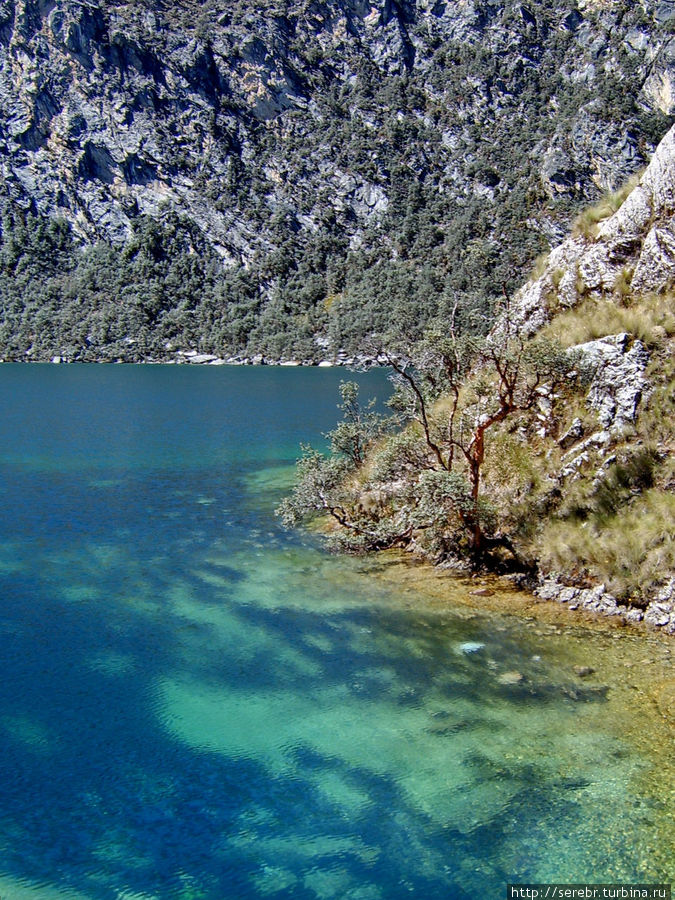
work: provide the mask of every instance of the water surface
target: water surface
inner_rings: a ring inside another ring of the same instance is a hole
[[[231,898],[346,898],[372,900],[501,897],[507,881],[666,881],[672,870],[673,768],[668,728],[645,683],[665,678],[670,646],[663,640],[607,637],[583,628],[540,628],[515,617],[469,615],[462,607],[430,608],[413,588],[377,576],[380,563],[327,556],[306,536],[282,532],[272,511],[287,488],[300,441],[318,441],[335,420],[339,372],[329,370],[5,365],[0,366],[0,649],[3,669],[0,684],[0,897],[4,900],[223,900]],[[371,393],[387,394],[383,373],[360,376]],[[597,675],[580,680],[572,666],[592,661]]]

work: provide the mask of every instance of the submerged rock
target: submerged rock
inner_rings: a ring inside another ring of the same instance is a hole
[[[595,673],[595,669],[590,666],[587,665],[583,666],[575,666],[574,669],[575,674],[579,677],[582,678],[588,677]]]
[[[485,644],[478,642],[472,642],[468,641],[470,642],[465,642],[458,645],[457,650],[460,653],[467,655],[471,655],[479,652],[485,648]]]
[[[500,674],[497,679],[500,684],[507,685],[513,685],[521,683],[524,679],[523,674],[517,671],[509,671]]]

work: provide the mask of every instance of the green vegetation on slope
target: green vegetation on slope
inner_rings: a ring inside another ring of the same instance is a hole
[[[575,0],[539,0],[537,4],[476,2],[476,16],[452,8],[424,17],[410,2],[387,7],[378,26],[368,30],[359,4],[325,4],[320,17],[309,3],[175,3],[118,3],[113,31],[108,7],[100,8],[101,26],[89,42],[107,92],[119,99],[128,129],[137,119],[150,129],[148,144],[161,161],[140,156],[118,169],[101,135],[52,134],[73,148],[73,163],[49,195],[32,197],[29,178],[8,180],[2,236],[5,276],[0,283],[1,354],[9,358],[63,356],[76,359],[138,359],[166,354],[166,342],[206,352],[317,359],[341,348],[360,350],[369,334],[383,332],[394,317],[412,339],[455,309],[462,329],[487,321],[501,298],[515,289],[522,271],[556,238],[583,204],[600,193],[598,183],[611,182],[642,165],[672,119],[644,104],[647,58],[626,39],[637,29],[661,48],[668,39],[668,25],[635,3],[581,7]],[[111,246],[105,223],[86,207],[90,202],[133,224],[127,247]],[[86,247],[21,209],[61,215],[100,244]],[[136,213],[150,187],[160,185],[171,201],[149,221]],[[184,182],[194,203],[181,206],[170,185]],[[256,83],[270,109],[253,106],[247,85]],[[192,94],[177,96],[167,86],[185,81]],[[14,165],[23,166],[33,150],[24,146]],[[273,96],[276,82],[293,93],[289,98]],[[57,79],[44,83],[46,109]],[[22,257],[20,291],[12,266]],[[71,54],[66,61],[78,70],[83,61]],[[55,253],[60,265],[43,262]],[[150,11],[154,27],[142,24]],[[347,39],[339,38],[343,16]],[[120,196],[107,185],[120,183]]]

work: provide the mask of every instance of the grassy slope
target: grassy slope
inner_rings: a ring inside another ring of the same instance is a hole
[[[560,503],[534,526],[528,540],[543,569],[561,569],[604,582],[618,596],[644,602],[655,586],[675,570],[675,468],[672,455],[675,426],[675,300],[671,293],[657,297],[625,297],[621,305],[612,299],[586,303],[555,318],[545,331],[568,346],[609,334],[627,331],[644,342],[651,353],[647,374],[652,390],[641,406],[635,427],[611,448],[617,462],[607,468],[602,482],[596,481],[597,465],[591,462],[580,471],[578,479],[566,485]],[[561,412],[560,433],[564,432],[575,412],[591,418],[593,414],[570,406]],[[546,470],[546,455],[553,447],[542,447],[530,463],[538,470]]]
[[[541,334],[568,347],[607,335],[628,332],[645,344],[651,354],[647,374],[651,389],[641,404],[635,425],[598,452],[589,451],[589,459],[565,479],[560,474],[566,463],[559,441],[578,417],[583,423],[585,438],[601,430],[595,413],[585,403],[585,389],[575,388],[560,393],[545,416],[539,408],[509,419],[488,432],[481,494],[494,506],[502,533],[507,533],[523,558],[536,559],[541,573],[562,572],[570,582],[584,587],[601,581],[619,598],[641,606],[653,598],[656,587],[675,572],[675,468],[672,457],[675,425],[675,298],[672,293],[645,298],[619,293],[601,300],[588,299],[574,309],[558,314]],[[383,440],[359,473],[357,491],[387,490],[384,461],[401,436]],[[475,373],[462,390],[462,405],[472,406],[478,382],[485,380],[484,373]],[[414,466],[398,483],[398,494],[387,514],[405,504],[405,481],[416,481]],[[422,533],[413,546],[434,558],[435,548],[425,546],[426,535]],[[434,408],[435,417],[442,421],[447,399],[441,398]],[[419,436],[419,426],[411,425],[406,434]]]
[[[536,559],[542,574],[558,571],[579,584],[602,582],[618,597],[645,606],[657,587],[675,574],[675,469],[672,455],[675,442],[675,293],[672,289],[659,295],[637,296],[618,278],[613,294],[600,298],[588,298],[576,307],[556,314],[540,335],[567,348],[613,334],[626,332],[646,346],[651,356],[646,374],[650,388],[640,406],[634,427],[624,432],[600,457],[592,454],[573,476],[560,481],[563,452],[558,441],[579,417],[587,436],[600,429],[596,418],[585,402],[583,391],[557,398],[542,435],[542,416],[531,415],[515,429],[511,420],[491,433],[484,475],[484,491],[496,505],[500,517],[528,557]],[[594,240],[599,223],[619,208],[639,179],[637,175],[620,190],[584,211],[575,222],[573,233]]]

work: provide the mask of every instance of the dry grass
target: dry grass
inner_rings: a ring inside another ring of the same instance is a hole
[[[582,236],[590,240],[597,238],[599,224],[612,215],[618,210],[631,192],[639,183],[641,173],[635,173],[618,191],[606,195],[596,204],[584,210],[574,222],[572,232],[574,236]]]
[[[549,260],[550,253],[546,252],[539,255],[536,259],[534,263],[528,279],[531,283],[537,280],[545,273]]]
[[[335,303],[341,301],[342,297],[342,293],[331,293],[326,296],[323,301],[323,305],[326,312],[330,312],[331,309]]]
[[[629,303],[629,298],[631,294],[631,285],[634,272],[632,267],[625,266],[616,274],[614,285],[614,292],[620,303],[625,305]]]
[[[581,571],[606,584],[612,592],[623,599],[644,600],[648,598],[650,589],[666,575],[675,571],[675,495],[657,489],[650,489],[616,514],[602,522],[548,521],[537,541],[538,557],[545,570]]]
[[[637,427],[638,436],[645,441],[666,447],[671,454],[675,448],[674,423],[675,419],[675,361],[671,348],[671,352],[668,357],[654,360],[648,369],[647,374],[654,386],[638,420]],[[663,364],[661,370],[657,371],[659,363]]]
[[[576,309],[562,314],[549,327],[549,334],[571,345],[620,331],[633,333],[651,347],[651,358],[646,374],[652,390],[640,411],[633,437],[613,448],[621,459],[638,461],[651,455],[654,460],[653,485],[638,495],[639,486],[633,485],[622,493],[609,479],[604,493],[594,482],[595,465],[577,481],[566,485],[554,517],[542,522],[532,548],[544,570],[578,571],[606,584],[620,598],[646,601],[655,585],[675,570],[675,465],[673,458],[675,411],[675,316],[672,311],[673,299],[671,295],[636,299],[631,307],[619,307],[607,301],[587,301]],[[619,504],[602,505],[614,488]]]
[[[503,529],[513,533],[527,531],[531,520],[535,517],[537,502],[546,488],[545,478],[550,460],[545,460],[543,453],[534,451],[531,441],[526,441],[517,433],[509,433],[506,427],[501,426],[488,436],[486,458],[482,473],[484,493],[496,509]]]
[[[542,332],[544,337],[559,341],[565,348],[612,334],[627,332],[642,340],[648,347],[659,347],[665,339],[675,335],[675,299],[671,293],[643,298],[631,298],[628,305],[620,305],[610,299],[587,299],[579,305],[558,315]]]

